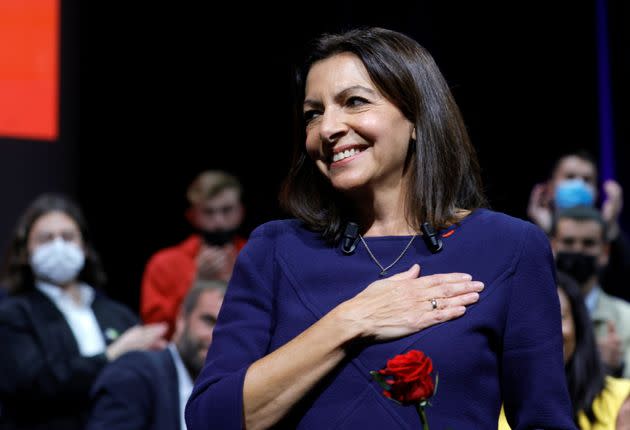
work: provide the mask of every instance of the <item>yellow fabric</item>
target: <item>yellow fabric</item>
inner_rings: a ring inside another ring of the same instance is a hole
[[[595,424],[591,424],[581,411],[578,416],[580,430],[615,430],[616,419],[619,411],[623,403],[630,395],[630,379],[621,379],[606,376],[606,387],[593,402],[593,411],[598,420]],[[505,417],[503,408],[502,407],[498,425],[498,430],[511,430]]]

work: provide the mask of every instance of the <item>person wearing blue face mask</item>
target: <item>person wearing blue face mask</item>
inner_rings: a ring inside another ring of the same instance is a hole
[[[577,151],[560,157],[552,170],[549,180],[544,183],[538,184],[532,190],[528,207],[528,216],[545,231],[549,232],[551,228],[553,212],[557,207],[564,208],[581,205],[590,206],[594,205],[598,198],[597,187],[597,170],[596,163],[591,155],[583,151]],[[602,184],[605,194],[601,208],[603,218],[607,226],[607,233],[610,240],[615,239],[619,232],[618,220],[623,206],[623,191],[619,183],[613,180],[607,180]],[[560,201],[555,200],[559,197]]]
[[[555,165],[549,180],[542,184],[538,184],[533,188],[527,210],[528,217],[542,229],[549,234],[554,218],[558,211],[579,206],[596,207],[598,199],[597,184],[597,170],[595,161],[591,155],[583,151],[579,151],[561,156]],[[610,294],[630,300],[630,288],[626,286],[626,280],[630,278],[630,241],[625,233],[621,230],[619,220],[623,206],[623,191],[620,185],[614,180],[607,180],[601,185],[604,193],[599,210],[606,229],[607,240],[610,245],[610,257],[608,265],[600,272],[600,282],[603,289]]]
[[[138,318],[131,311],[107,298],[97,289],[105,283],[105,275],[96,252],[91,244],[86,223],[77,205],[64,196],[47,194],[39,197],[29,206],[19,221],[9,249],[2,283],[9,288],[10,297],[0,302],[0,376],[0,428],[28,430],[77,430],[85,428],[91,384],[105,365],[127,351],[160,348],[166,344],[162,338],[167,325],[137,326]]]
[[[560,210],[578,206],[593,206],[595,201],[595,190],[582,179],[574,178],[576,179],[567,179],[562,181],[555,187],[554,200],[556,208]]]

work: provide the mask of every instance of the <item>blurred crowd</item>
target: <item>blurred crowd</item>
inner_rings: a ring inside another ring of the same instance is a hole
[[[187,190],[189,205],[185,215],[190,225],[190,235],[180,243],[158,251],[147,262],[141,288],[141,305],[138,311],[109,299],[103,291],[107,278],[80,207],[68,196],[46,193],[36,198],[18,220],[5,257],[0,302],[0,429],[185,429],[183,413],[195,379],[203,366],[223,297],[239,251],[246,242],[237,233],[243,219],[240,181],[235,177],[222,171],[204,171],[199,174]]]
[[[47,193],[36,198],[17,221],[3,267],[0,294],[0,429],[185,429],[183,411],[212,340],[212,333],[237,257],[247,240],[238,234],[245,215],[239,179],[223,171],[202,171],[185,191],[189,205],[184,215],[190,226],[190,235],[171,247],[156,251],[146,264],[142,280],[139,309],[132,309],[107,297],[103,291],[108,279],[79,206],[67,196]],[[565,368],[569,389],[581,429],[586,429],[598,421],[629,423],[630,357],[630,241],[618,222],[623,206],[623,190],[614,179],[599,183],[596,161],[586,153],[578,152],[559,157],[546,182],[534,186],[529,199],[528,217],[548,235],[556,261],[563,326]]]

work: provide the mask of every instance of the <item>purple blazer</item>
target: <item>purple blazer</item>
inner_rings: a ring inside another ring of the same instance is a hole
[[[485,209],[478,209],[459,224],[440,232],[445,247],[440,253],[432,254],[421,240],[416,240],[398,263],[388,271],[392,274],[405,270],[415,263],[420,263],[422,275],[450,272],[464,272],[485,283],[479,302],[469,307],[463,317],[434,326],[395,341],[357,346],[350,355],[278,424],[276,428],[321,429],[420,429],[421,425],[416,409],[399,405],[385,398],[369,372],[383,367],[389,358],[412,349],[422,350],[432,359],[439,376],[439,388],[426,411],[430,430],[496,429],[502,401],[512,429],[575,429],[563,368],[561,322],[552,258],[548,241],[542,231],[530,223]],[[242,395],[244,376],[250,364],[291,340],[340,303],[353,297],[378,278],[380,270],[360,243],[353,255],[344,255],[339,248],[326,245],[319,235],[307,230],[295,219],[267,223],[256,229],[239,256],[218,321],[205,365],[186,408],[188,430],[216,428],[242,430]],[[408,237],[366,237],[369,247],[384,266],[397,257],[409,241]]]

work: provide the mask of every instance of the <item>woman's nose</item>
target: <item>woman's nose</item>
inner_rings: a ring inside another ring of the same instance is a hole
[[[345,114],[338,109],[330,108],[323,112],[319,130],[320,137],[323,141],[332,143],[336,141],[341,137],[346,134],[349,128],[347,123]]]

